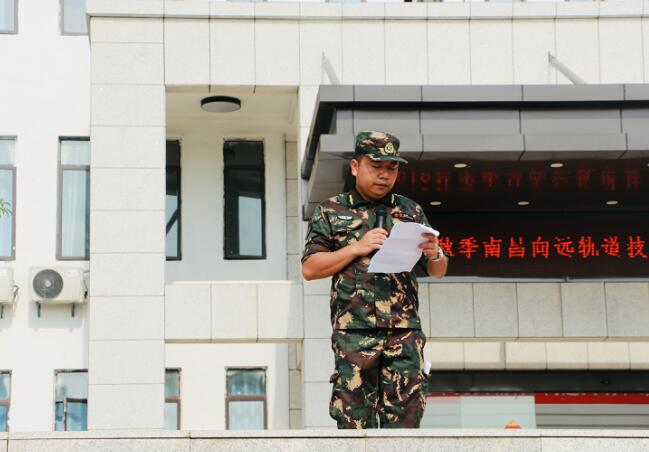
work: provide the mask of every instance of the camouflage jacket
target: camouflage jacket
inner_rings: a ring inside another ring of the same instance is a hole
[[[418,288],[415,271],[418,267],[425,275],[428,260],[423,254],[413,271],[400,273],[380,274],[367,273],[370,256],[356,258],[348,266],[332,277],[330,309],[333,329],[406,328],[421,329],[421,322],[418,313],[419,305],[417,292]],[[352,191],[335,196],[320,203],[316,208],[309,224],[302,262],[315,253],[335,251],[352,242],[360,240],[365,233],[374,227],[376,219],[375,210],[379,202],[389,207],[385,227],[389,232],[393,224],[410,221],[429,225],[422,208],[411,199],[395,194],[389,194],[381,200],[374,202],[365,201],[353,188]]]

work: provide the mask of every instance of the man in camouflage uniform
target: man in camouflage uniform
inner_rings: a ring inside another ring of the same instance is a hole
[[[323,201],[317,206],[309,224],[302,261],[302,273],[307,280],[332,276],[331,302],[332,346],[335,356],[335,369],[330,380],[333,384],[329,410],[339,428],[380,428],[393,427],[418,428],[426,405],[423,350],[426,339],[421,327],[415,270],[401,273],[368,273],[368,266],[373,252],[381,247],[393,225],[402,222],[416,222],[429,225],[422,208],[414,201],[391,192],[397,178],[399,162],[407,163],[398,153],[399,139],[389,133],[369,131],[357,134],[354,158],[350,162],[351,171],[356,178],[353,190]],[[426,241],[421,244],[422,256],[416,266],[426,274],[440,278],[446,273],[447,259],[433,234],[423,234]],[[382,204],[388,212],[384,228],[375,228],[377,206]]]

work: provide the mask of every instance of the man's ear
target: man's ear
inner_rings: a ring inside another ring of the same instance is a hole
[[[355,158],[353,158],[350,162],[350,166],[351,172],[354,177],[356,177],[358,173],[359,161]]]

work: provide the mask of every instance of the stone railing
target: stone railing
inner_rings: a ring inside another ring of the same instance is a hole
[[[340,431],[329,429],[313,430],[235,431],[139,431],[16,433],[0,433],[0,452],[12,451],[39,452],[46,450],[50,452],[133,451],[235,451],[252,450],[259,452],[284,450],[297,451],[316,450],[320,452],[340,452],[400,450],[419,451],[472,450],[501,452],[520,451],[533,452],[568,451],[649,451],[649,430],[498,430],[486,429],[420,430],[392,429],[388,430]]]

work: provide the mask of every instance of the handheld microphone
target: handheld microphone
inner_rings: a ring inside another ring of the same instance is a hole
[[[381,228],[385,229],[385,225],[387,216],[387,210],[385,205],[381,204],[377,206],[376,211],[376,220],[375,227],[377,228]]]
[[[376,208],[376,217],[375,228],[381,228],[385,229],[385,225],[387,216],[387,210],[385,205],[379,204]],[[373,250],[369,256],[372,257],[375,255],[378,250]]]

